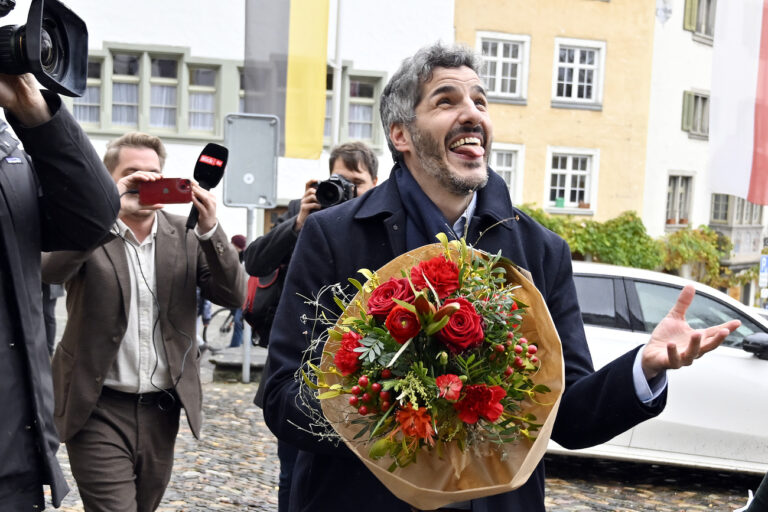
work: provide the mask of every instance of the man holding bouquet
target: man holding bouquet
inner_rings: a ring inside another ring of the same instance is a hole
[[[739,324],[737,320],[694,332],[683,317],[695,294],[691,286],[684,289],[673,309],[657,327],[646,345],[635,349],[595,372],[587,345],[573,281],[569,249],[566,242],[513,207],[504,181],[487,166],[493,132],[485,91],[479,76],[481,59],[468,49],[436,45],[422,49],[404,62],[386,86],[381,99],[381,117],[395,164],[389,179],[366,196],[308,217],[299,237],[271,335],[269,358],[272,373],[266,384],[264,415],[269,428],[281,439],[299,447],[291,495],[291,511],[357,510],[411,512],[411,506],[395,497],[346,447],[335,445],[311,433],[313,425],[297,396],[301,386],[295,375],[314,329],[301,320],[318,316],[315,306],[298,297],[313,297],[324,285],[347,282],[360,268],[378,269],[399,254],[436,241],[435,235],[442,232],[462,236],[475,247],[492,254],[499,252],[527,271],[546,302],[562,343],[565,372],[565,387],[551,437],[564,447],[575,449],[600,444],[662,411],[666,400],[666,370],[691,364],[693,360],[718,346]],[[543,512],[544,508],[544,468],[541,462],[525,485],[514,491],[449,506],[444,510]],[[321,304],[334,310],[330,297],[320,298]]]

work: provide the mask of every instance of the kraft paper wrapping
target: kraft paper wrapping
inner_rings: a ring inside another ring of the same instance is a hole
[[[533,378],[535,384],[545,384],[552,392],[537,395],[538,404],[527,400],[522,403],[523,413],[535,414],[538,423],[543,423],[533,442],[526,439],[503,445],[504,458],[496,444],[488,442],[477,446],[468,446],[463,453],[455,443],[448,444],[441,457],[433,450],[422,449],[415,463],[391,472],[387,469],[392,461],[388,456],[376,461],[368,456],[370,446],[367,441],[353,438],[360,428],[348,422],[358,416],[345,395],[321,401],[323,413],[347,445],[395,496],[417,508],[428,510],[454,503],[502,493],[516,489],[526,482],[545,453],[564,386],[564,370],[561,343],[545,302],[536,287],[512,264],[501,262],[507,271],[507,282],[522,285],[513,293],[529,306],[523,316],[522,335],[537,344],[541,368]],[[401,278],[401,270],[410,268],[419,262],[445,253],[442,244],[432,244],[415,249],[396,258],[377,271],[380,284],[392,277]],[[341,343],[329,339],[325,346],[320,368],[326,372],[333,363],[333,356]],[[356,315],[359,309],[354,304],[367,304],[367,294],[358,294],[339,320],[339,326],[345,316]],[[327,373],[326,381],[330,384],[341,383],[341,378]]]

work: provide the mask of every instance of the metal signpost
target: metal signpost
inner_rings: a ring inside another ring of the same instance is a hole
[[[277,159],[279,143],[279,117],[270,115],[250,114],[230,114],[225,117],[224,142],[229,151],[227,171],[224,175],[223,190],[223,201],[226,206],[247,208],[247,228],[246,237],[249,244],[253,239],[254,208],[266,209],[275,207],[277,198]],[[251,341],[252,337],[250,325],[243,320],[243,346],[242,382],[250,382]]]

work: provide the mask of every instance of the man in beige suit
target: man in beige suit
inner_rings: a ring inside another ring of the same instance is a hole
[[[92,251],[43,254],[43,280],[50,283],[66,283],[68,322],[53,360],[55,406],[54,418],[61,440],[66,443],[72,471],[87,511],[119,512],[156,510],[171,476],[173,450],[182,406],[194,436],[200,436],[202,402],[196,334],[196,285],[205,298],[226,307],[239,307],[245,299],[245,278],[237,254],[216,218],[216,203],[214,195],[193,182],[193,202],[199,211],[199,221],[194,231],[185,229],[186,218],[164,213],[161,205],[141,205],[135,192],[139,182],[159,180],[166,155],[163,145],[158,138],[140,133],[129,133],[109,144],[103,160],[121,192],[121,208],[118,221],[104,243]]]

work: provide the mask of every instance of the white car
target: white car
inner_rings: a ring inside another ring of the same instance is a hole
[[[550,441],[550,452],[761,473],[768,472],[768,320],[729,296],[705,285],[667,274],[631,268],[573,261],[574,278],[588,342],[595,368],[599,368],[632,348],[646,343],[652,330],[671,308],[684,285],[694,284],[696,295],[685,317],[693,328],[712,326],[730,319],[739,319],[742,325],[726,339],[722,346],[695,361],[692,366],[667,372],[669,385],[666,409],[657,417],[647,421],[601,445],[583,450],[569,451]]]

